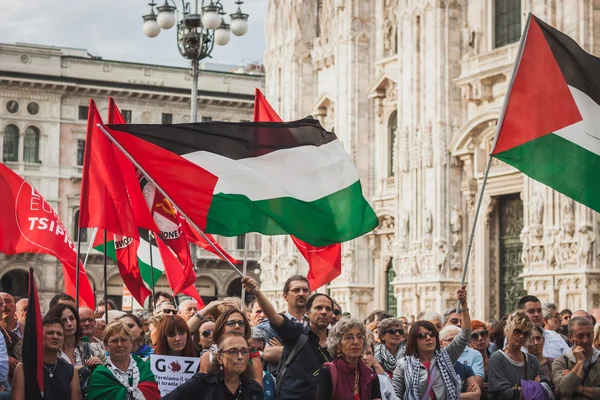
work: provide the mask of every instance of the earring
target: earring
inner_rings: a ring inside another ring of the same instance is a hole
[[[219,367],[222,372],[223,370],[223,366],[221,363]]]

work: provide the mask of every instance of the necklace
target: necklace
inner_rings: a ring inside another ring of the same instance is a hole
[[[53,365],[53,367],[51,368],[48,367],[46,363],[44,363],[44,369],[49,373],[49,377],[52,378],[53,376],[53,372],[55,371],[58,362],[56,361]]]

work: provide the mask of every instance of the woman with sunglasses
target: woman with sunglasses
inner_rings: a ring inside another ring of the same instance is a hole
[[[188,357],[196,357],[197,355],[193,345],[193,340],[187,324],[185,320],[179,316],[175,315],[164,315],[161,320],[158,330],[157,339],[157,344],[153,354],[162,355]]]
[[[241,334],[247,342],[251,335],[251,329],[249,321],[246,315],[238,309],[234,308],[228,308],[221,314],[215,323],[213,334],[213,344],[210,350],[204,353],[201,358],[200,365],[200,372],[207,373],[213,360],[217,353],[217,345],[221,336],[231,332],[237,332]],[[262,363],[260,358],[252,358],[250,363],[257,381],[262,385]]]
[[[201,356],[210,349],[213,344],[213,333],[215,326],[215,321],[211,318],[206,318],[202,320],[200,325],[197,331],[192,335],[194,339],[194,343],[197,353]]]
[[[520,384],[521,380],[532,380],[540,382],[543,377],[540,368],[538,360],[535,356],[527,354],[521,350],[526,345],[534,326],[527,314],[523,311],[519,310],[510,315],[507,320],[504,330],[507,342],[506,346],[502,349],[495,352],[491,355],[489,362],[489,375],[488,398],[493,399],[519,399],[521,396],[521,388]]]
[[[466,300],[467,296],[465,284],[457,292],[457,298],[459,302],[462,315],[462,328],[460,332],[449,345],[444,348],[440,348],[439,333],[434,324],[428,321],[418,321],[413,324],[409,333],[406,346],[406,355],[398,362],[393,375],[393,383],[396,394],[399,398],[406,400],[419,400],[425,398],[455,400],[460,399],[461,381],[455,372],[454,365],[469,342],[471,335],[471,323],[469,311]]]
[[[131,332],[133,336],[132,345],[132,353],[138,356],[144,360],[147,360],[153,352],[153,348],[147,344],[145,344],[145,337],[143,329],[143,324],[141,320],[136,316],[130,313],[128,313],[117,319],[125,323]]]
[[[208,371],[195,374],[191,379],[168,394],[163,399],[167,400],[202,399],[206,400],[221,399],[250,400],[264,400],[263,388],[252,378],[253,372],[249,360],[250,351],[245,338],[240,331],[231,331],[219,336],[217,343],[217,351]]]
[[[489,332],[485,324],[481,321],[477,320],[472,320],[471,325],[472,331],[469,346],[480,353],[483,359],[484,369],[484,381],[481,387],[482,394],[482,398],[486,399],[488,387],[488,376],[489,358],[491,354],[489,350],[490,340]]]
[[[403,357],[405,352],[404,333],[403,324],[401,320],[394,318],[388,318],[379,322],[378,335],[379,339],[379,343],[375,344],[375,351],[374,355],[376,359],[391,379],[392,377],[398,360]]]

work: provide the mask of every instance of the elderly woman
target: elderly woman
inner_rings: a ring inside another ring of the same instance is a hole
[[[448,346],[440,349],[439,333],[435,325],[429,321],[419,320],[411,327],[406,346],[406,356],[399,361],[393,374],[393,383],[396,394],[399,398],[407,400],[419,400],[429,396],[429,398],[455,400],[460,398],[461,382],[454,369],[454,365],[469,342],[471,333],[471,323],[469,311],[466,300],[467,294],[465,284],[457,292],[457,297],[459,301],[462,315],[462,328],[460,332]]]
[[[89,381],[88,400],[95,400],[107,399],[114,400],[149,400],[160,399],[160,392],[153,374],[150,369],[149,365],[136,355],[132,354],[132,347],[133,335],[125,323],[121,321],[114,321],[106,326],[103,341],[109,355],[106,365],[99,365],[94,371]]]
[[[245,337],[238,331],[232,331],[219,336],[217,344],[218,351],[211,364],[208,373],[197,373],[189,380],[163,398],[167,400],[188,399],[225,399],[248,400],[264,400],[263,388],[251,377],[253,373],[249,363],[249,356],[250,352]]]
[[[507,343],[506,347],[493,353],[490,358],[488,367],[489,375],[488,398],[495,399],[519,399],[521,396],[521,389],[520,384],[521,380],[532,380],[540,382],[543,375],[537,357],[525,353],[521,350],[526,344],[532,333],[534,326],[527,314],[523,311],[519,310],[510,315],[507,320],[504,329],[504,333],[506,337]],[[546,382],[546,388],[550,392],[549,387]]]
[[[344,400],[348,399],[363,400],[381,399],[381,395],[379,381],[376,373],[361,361],[362,355],[367,347],[365,325],[356,319],[342,319],[330,330],[327,340],[328,351],[335,361],[325,363],[319,373],[319,383],[316,400]]]
[[[367,329],[367,347],[363,353],[362,360],[367,366],[377,373],[379,381],[382,400],[398,400],[394,390],[391,379],[374,357],[374,344],[375,346],[374,335]]]
[[[131,332],[133,337],[132,344],[132,353],[140,357],[145,360],[149,358],[153,351],[152,347],[145,343],[145,337],[143,329],[143,324],[141,320],[136,316],[130,313],[127,313],[117,319],[125,323]]]
[[[472,320],[471,325],[472,331],[469,346],[473,349],[478,351],[482,355],[484,367],[484,381],[481,387],[482,396],[487,396],[488,384],[488,371],[490,352],[489,348],[490,346],[490,336],[488,328],[482,321],[476,320]]]
[[[186,321],[178,315],[163,316],[158,328],[157,341],[154,354],[161,355],[189,357],[196,357],[197,355],[193,345],[193,340]]]
[[[405,334],[402,323],[399,319],[393,318],[389,318],[381,321],[378,330],[379,343],[375,344],[375,357],[384,370],[391,378],[396,367],[397,361],[404,356],[405,350],[405,343],[404,345]]]

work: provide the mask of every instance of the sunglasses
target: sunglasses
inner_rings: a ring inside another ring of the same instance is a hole
[[[202,337],[207,338],[208,338],[213,331],[212,329],[206,329],[201,332]]]
[[[333,314],[337,316],[341,315],[341,311],[338,309],[333,309]]]
[[[428,337],[431,338],[437,338],[438,334],[438,333],[434,331],[431,331],[427,332],[421,332],[417,334],[417,338],[420,339],[424,339]]]
[[[238,325],[242,328],[246,327],[245,326],[245,322],[242,320],[232,320],[230,321],[225,322],[225,323],[226,326],[232,328]]]
[[[513,334],[520,336],[528,337],[530,336],[530,332],[529,331],[525,331],[517,328],[513,330]]]
[[[385,333],[393,335],[400,334],[398,335],[402,335],[404,334],[404,330],[402,329],[391,328],[387,330],[386,329]]]
[[[472,333],[471,336],[471,340],[478,340],[480,336],[483,339],[487,338],[489,336],[489,332],[486,330],[484,330],[478,333]]]
[[[177,313],[177,311],[176,310],[168,309],[163,309],[161,312],[164,314],[173,314],[173,315]]]

